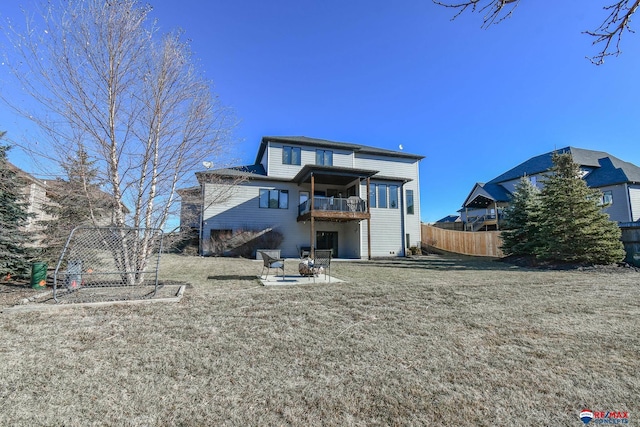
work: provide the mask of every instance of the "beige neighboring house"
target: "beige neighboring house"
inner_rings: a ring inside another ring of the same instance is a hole
[[[44,211],[44,206],[48,203],[47,192],[47,182],[36,178],[30,174],[22,170],[9,162],[7,162],[8,167],[14,170],[19,177],[27,184],[21,189],[27,203],[27,211],[30,215],[25,230],[33,234],[35,244],[43,237],[41,234],[43,228],[38,222],[51,219],[52,217]]]
[[[41,180],[15,166],[7,161],[9,168],[13,169],[26,184],[23,188],[22,192],[27,202],[27,211],[30,215],[25,228],[31,235],[33,239],[32,245],[36,246],[41,243],[44,236],[42,233],[44,228],[41,224],[42,221],[52,220],[53,216],[45,212],[45,205],[52,203],[48,196],[51,192],[55,192],[59,181],[53,180],[49,181]],[[114,223],[114,216],[111,209],[106,209],[98,219],[98,226],[107,226]],[[111,197],[108,193],[100,192],[99,197],[106,205]],[[128,213],[127,208],[124,212]]]

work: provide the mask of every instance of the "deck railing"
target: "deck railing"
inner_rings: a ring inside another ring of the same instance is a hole
[[[361,199],[358,197],[340,198],[334,197],[322,197],[316,196],[314,199],[314,210],[344,212],[366,212],[366,201]],[[310,212],[311,208],[311,200],[307,200],[299,205],[299,215],[303,215]]]

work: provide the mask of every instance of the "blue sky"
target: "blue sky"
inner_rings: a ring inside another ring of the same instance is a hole
[[[233,108],[240,122],[235,132],[238,164],[252,164],[262,135],[306,136],[397,150],[400,143],[406,152],[424,155],[420,168],[422,221],[432,222],[459,209],[475,182],[485,182],[533,156],[567,146],[606,151],[622,159],[640,165],[640,87],[636,80],[640,70],[640,34],[627,34],[622,42],[623,54],[597,67],[584,58],[597,52],[582,31],[594,28],[602,21],[607,0],[587,5],[581,0],[550,2],[522,0],[513,17],[487,30],[481,29],[482,15],[469,13],[452,22],[453,11],[435,5],[429,0],[407,0],[400,2],[352,0],[294,1],[149,0],[162,32],[181,27],[192,44],[194,54],[223,102]],[[0,105],[0,127],[16,139],[28,129]],[[28,7],[30,2],[17,0],[0,7],[2,17],[20,18],[19,3]],[[9,158],[25,170],[38,174],[31,162],[16,149]]]

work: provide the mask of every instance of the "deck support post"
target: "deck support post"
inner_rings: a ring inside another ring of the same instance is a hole
[[[312,172],[311,175],[311,183],[310,206],[310,255],[312,259],[315,259],[315,231],[314,216],[315,182],[315,178]]]

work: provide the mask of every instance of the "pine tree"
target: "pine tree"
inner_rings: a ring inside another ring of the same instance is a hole
[[[542,259],[563,262],[582,262],[596,264],[606,264],[619,261],[624,258],[624,251],[619,227],[601,210],[602,193],[598,190],[589,188],[581,177],[580,169],[569,153],[553,154],[553,166],[541,192],[540,229],[540,238],[541,244],[537,249],[537,255]]]
[[[46,238],[42,256],[47,262],[57,262],[71,231],[77,226],[86,225],[91,225],[95,226],[102,221],[108,209],[112,204],[107,195],[100,190],[100,183],[98,179],[98,171],[95,165],[95,161],[90,158],[82,146],[77,152],[61,165],[67,175],[65,180],[59,178],[49,183],[50,190],[48,194],[49,203],[43,208],[52,218],[41,222]]]
[[[7,152],[11,147],[0,145],[0,273],[1,277],[26,275],[28,272],[31,254],[28,244],[30,240],[29,236],[25,229],[29,217],[27,204],[20,191],[25,185],[17,173],[9,164],[7,158]],[[0,139],[4,136],[5,132],[0,132]]]
[[[540,191],[531,182],[526,176],[522,177],[515,189],[509,206],[504,212],[504,216],[503,231],[501,235],[503,243],[501,248],[505,254],[509,255],[524,256],[529,256],[535,254],[540,244],[539,239],[539,220],[541,203],[540,200]]]

